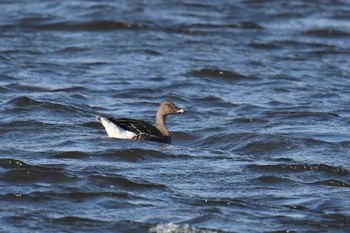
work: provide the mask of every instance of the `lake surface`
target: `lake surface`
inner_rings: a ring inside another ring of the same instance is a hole
[[[344,0],[296,1],[267,1],[263,0],[217,1],[184,0],[178,1],[113,1],[53,0],[15,1],[5,0],[0,3],[0,232],[185,232],[189,233],[220,232],[350,232],[350,2]],[[141,141],[110,139],[96,118],[97,114],[143,119],[154,123],[156,110],[161,100],[170,100],[188,111],[183,115],[168,116],[167,123],[172,135],[172,145]]]

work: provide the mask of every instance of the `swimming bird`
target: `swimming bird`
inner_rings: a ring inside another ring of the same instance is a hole
[[[98,121],[102,123],[109,137],[113,138],[141,140],[161,142],[170,144],[171,142],[170,132],[168,130],[166,126],[166,115],[185,113],[184,109],[176,107],[172,102],[168,101],[163,101],[160,105],[157,111],[156,118],[156,124],[155,126],[143,120],[132,119],[128,118],[117,118],[111,117],[97,116]]]

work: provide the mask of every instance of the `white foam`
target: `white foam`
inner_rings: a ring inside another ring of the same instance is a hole
[[[179,225],[171,223],[161,223],[156,226],[149,229],[149,232],[152,233],[213,233],[217,232],[217,231],[206,229],[200,229],[190,226],[189,224]]]

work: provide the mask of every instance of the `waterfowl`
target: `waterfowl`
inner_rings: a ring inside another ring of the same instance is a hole
[[[156,124],[155,126],[143,120],[132,119],[128,118],[117,118],[111,117],[97,116],[98,121],[102,123],[109,137],[113,138],[141,140],[161,142],[170,144],[171,142],[170,132],[168,130],[166,126],[166,116],[173,114],[178,114],[186,112],[184,109],[176,107],[172,102],[168,101],[163,101],[160,105],[157,111],[156,118]]]

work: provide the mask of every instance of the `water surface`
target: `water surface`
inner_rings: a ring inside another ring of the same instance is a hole
[[[346,1],[206,1],[95,1],[67,0],[23,1],[0,1],[0,135],[0,231],[5,232],[285,232],[350,232],[350,107],[350,16],[350,4]],[[167,122],[172,134],[172,145],[146,142],[109,139],[102,126],[96,120],[97,114],[143,119],[154,123],[156,110],[161,100],[170,100],[187,110],[186,114],[169,117]]]

